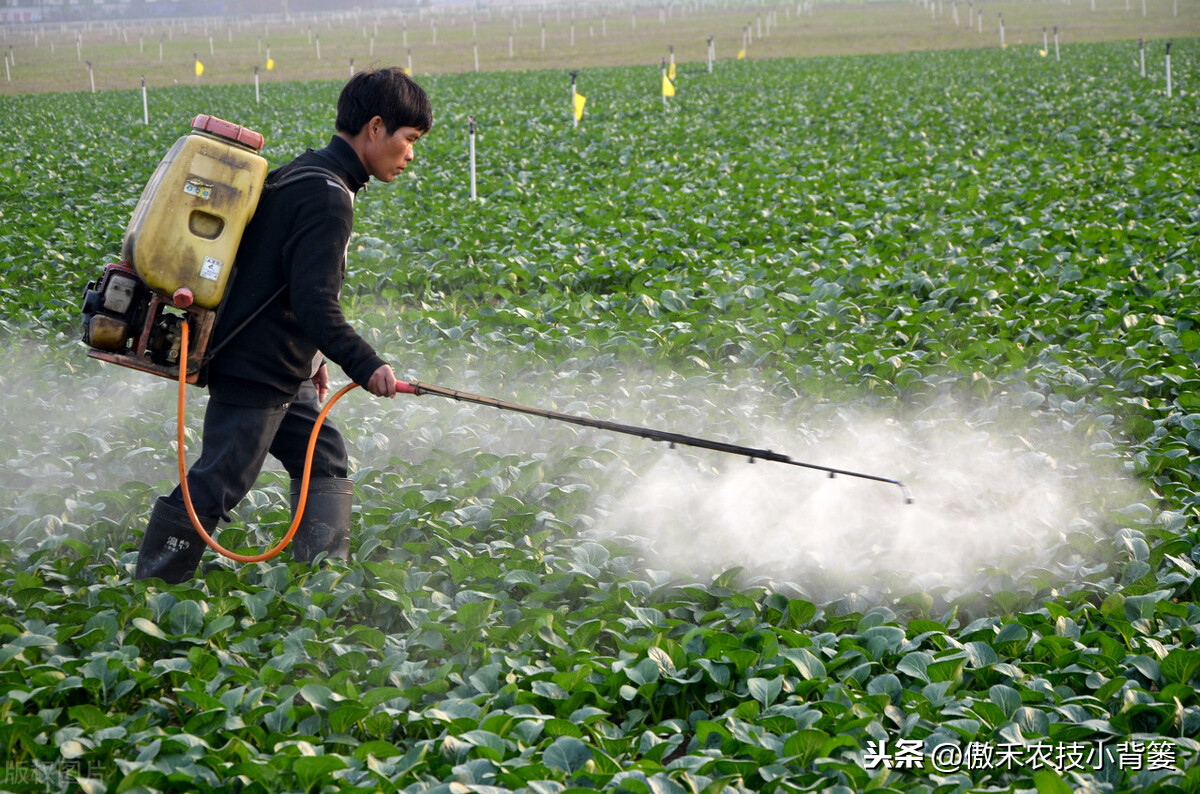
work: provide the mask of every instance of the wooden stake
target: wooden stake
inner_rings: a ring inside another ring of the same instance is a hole
[[[141,76],[141,88],[143,103],[143,112],[144,124],[148,126],[149,124],[148,107],[148,99],[145,76]]]
[[[1165,60],[1166,92],[1168,98],[1172,98],[1172,75],[1170,54],[1172,43],[1169,41],[1166,43]]]
[[[477,200],[476,158],[476,142],[475,119],[474,115],[469,115],[469,153],[470,175],[470,198],[472,202]]]

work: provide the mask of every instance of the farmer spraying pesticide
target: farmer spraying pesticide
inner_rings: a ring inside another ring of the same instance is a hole
[[[309,151],[270,174],[237,253],[237,272],[213,329],[206,374],[211,397],[205,414],[201,456],[186,475],[187,492],[200,523],[210,534],[252,487],[268,453],[280,460],[292,478],[293,506],[297,504],[309,437],[329,387],[326,358],[337,364],[357,383],[378,397],[395,397],[398,384],[393,370],[347,322],[339,303],[352,224],[354,196],[371,178],[390,183],[413,159],[414,143],[432,127],[432,109],[426,93],[398,67],[355,74],[342,90],[337,104],[336,133],[324,149]],[[292,539],[295,558],[309,562],[321,553],[347,557],[353,493],[342,436],[332,425],[324,423],[315,439],[305,511]],[[157,500],[140,547],[135,577],[178,583],[192,578],[206,545],[188,515],[182,482],[170,495]]]
[[[907,487],[897,479],[793,460],[778,452],[561,413],[420,382],[398,382],[393,371],[346,321],[339,304],[356,193],[373,177],[389,183],[409,165],[416,141],[432,127],[432,111],[426,93],[398,68],[354,74],[339,96],[335,135],[324,149],[309,151],[269,175],[258,152],[263,142],[260,134],[206,115],[193,118],[192,133],[177,141],[155,171],[135,209],[123,245],[123,261],[109,265],[83,296],[84,339],[91,357],[178,380],[178,439],[180,484],[170,495],[157,499],[141,544],[135,576],[179,583],[193,577],[205,545],[240,563],[271,559],[291,543],[296,560],[348,556],[353,491],[344,439],[324,418],[341,396],[359,385],[380,397],[433,395],[678,445],[684,445],[895,485],[911,501]],[[292,523],[281,542],[259,555],[225,550],[211,535],[254,484],[268,453],[279,459],[292,479]],[[187,382],[206,383],[210,390],[200,458],[188,471],[185,465],[184,403]],[[326,358],[339,365],[352,380],[319,408],[330,390]]]

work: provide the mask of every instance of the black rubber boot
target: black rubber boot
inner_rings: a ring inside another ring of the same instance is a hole
[[[353,481],[347,478],[312,478],[309,483],[308,494],[301,522],[291,544],[294,558],[302,562],[311,562],[320,552],[326,552],[330,558],[347,559],[349,554],[350,529],[353,501]],[[299,503],[301,480],[292,480],[291,495],[293,516]]]
[[[169,506],[162,497],[155,502],[139,551],[134,579],[144,579],[156,577],[172,584],[181,583],[191,579],[207,546],[195,529],[188,514]],[[217,526],[219,518],[201,519],[201,523],[210,534]]]

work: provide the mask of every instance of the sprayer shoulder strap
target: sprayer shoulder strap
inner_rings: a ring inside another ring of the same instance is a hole
[[[264,193],[268,190],[276,190],[302,180],[322,176],[330,186],[343,190],[353,202],[354,195],[339,175],[328,169],[313,164],[296,168],[275,182],[268,179],[264,186]],[[286,290],[288,286],[285,281],[276,291],[217,344],[209,348],[204,357],[203,363],[208,363],[225,346],[229,343]],[[221,312],[218,308],[218,320]]]
[[[327,184],[342,190],[353,200],[354,193],[349,188],[341,177],[333,171],[320,166],[312,165],[304,165],[296,168],[274,182],[268,180],[264,189],[277,189],[287,186],[304,179],[320,176],[325,177]]]

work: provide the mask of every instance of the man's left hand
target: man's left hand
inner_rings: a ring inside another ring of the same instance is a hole
[[[322,364],[312,378],[312,383],[316,390],[319,402],[324,402],[328,394],[330,381],[328,371],[326,365]]]

